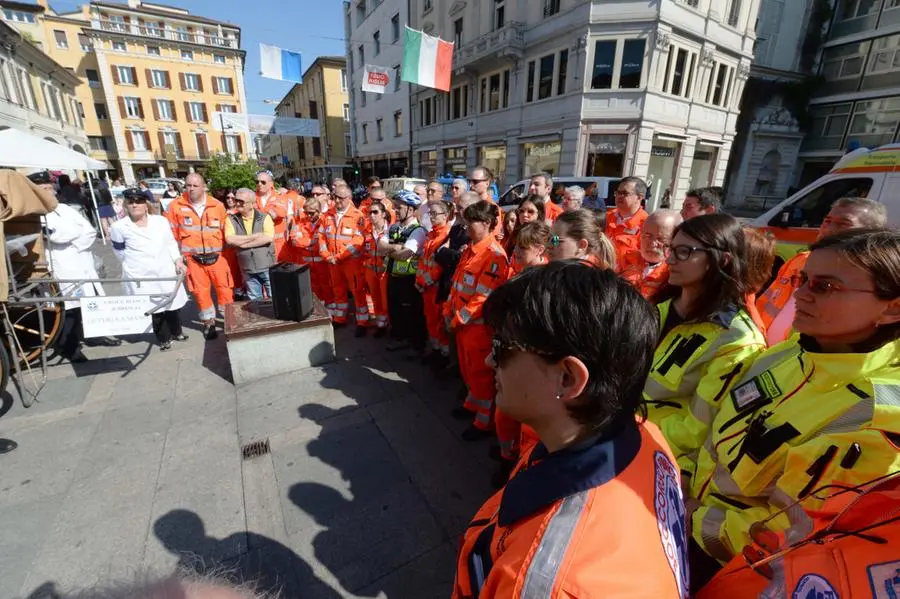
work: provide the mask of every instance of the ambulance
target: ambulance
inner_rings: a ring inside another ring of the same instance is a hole
[[[816,240],[818,229],[835,201],[844,197],[863,197],[885,203],[889,222],[893,225],[900,224],[900,143],[882,146],[874,149],[860,148],[843,156],[835,165],[830,172],[802,189],[751,222],[752,226],[768,231],[778,239],[775,272],[785,262]]]

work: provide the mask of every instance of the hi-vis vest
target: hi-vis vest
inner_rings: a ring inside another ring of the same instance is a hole
[[[388,258],[386,262],[388,273],[393,276],[404,276],[415,275],[418,263],[418,255],[414,254],[412,257],[402,261]],[[413,232],[422,227],[417,222],[403,229],[398,225],[391,226],[389,233],[390,242],[393,244],[405,244]]]
[[[735,308],[730,311],[716,313],[706,321],[684,323],[672,328],[659,343],[654,355],[654,361],[644,389],[644,398],[647,403],[649,419],[659,426],[679,462],[683,475],[690,476],[694,469],[694,462],[729,386],[765,347],[765,340],[744,309]],[[669,300],[658,305],[661,328],[665,323],[673,303]]]
[[[183,254],[205,255],[221,253],[224,249],[226,210],[223,204],[210,196],[206,197],[206,202],[202,215],[198,216],[185,193],[171,202],[166,214],[174,236]]]
[[[242,272],[249,273],[258,273],[266,271],[276,263],[275,246],[274,241],[264,246],[249,248],[236,248],[238,262]],[[251,234],[263,233],[266,215],[258,210],[254,210],[252,229]],[[229,215],[237,235],[248,235],[241,214],[236,214]]]
[[[822,502],[814,491],[825,485],[856,485],[900,469],[900,341],[891,342],[870,353],[832,354],[814,352],[814,342],[799,336],[764,351],[729,391],[698,459],[695,475],[691,481],[690,495],[702,503],[693,516],[693,537],[708,554],[724,563],[750,543],[749,528],[753,522],[762,520],[803,497],[807,512],[820,510]],[[772,520],[768,526],[777,532],[795,525],[799,531],[811,524],[803,509],[792,509]]]
[[[794,291],[791,278],[801,272],[811,252],[805,251],[797,254],[781,267],[775,279],[768,288],[757,300],[756,305],[766,329],[770,327],[772,323],[787,303]]]
[[[687,599],[689,590],[685,512],[677,467],[658,429],[649,422],[634,426],[619,426],[617,436],[606,440],[597,439],[550,454],[540,443],[522,459],[508,484],[481,507],[465,532],[458,559],[452,599],[497,598],[504,599],[638,597],[661,599]]]

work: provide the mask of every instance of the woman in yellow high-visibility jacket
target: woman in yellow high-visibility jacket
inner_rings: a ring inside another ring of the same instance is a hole
[[[700,454],[689,493],[700,506],[691,515],[693,543],[720,562],[730,559],[751,542],[751,524],[772,517],[766,527],[786,532],[787,542],[804,537],[812,523],[806,512],[814,512],[822,506],[822,486],[853,486],[900,469],[900,233],[876,228],[841,232],[816,242],[802,271],[794,278],[796,311],[792,327],[800,334],[765,351],[732,386],[713,425],[711,435]]]
[[[722,214],[711,214],[690,219],[678,226],[668,249],[669,287],[661,295],[665,300],[658,305],[661,332],[652,367],[644,389],[650,419],[660,427],[681,467],[683,478],[690,478],[696,458],[729,385],[765,347],[764,338],[744,308],[747,283],[746,241],[742,228],[735,218]]]

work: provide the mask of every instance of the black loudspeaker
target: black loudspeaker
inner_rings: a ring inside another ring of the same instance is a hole
[[[301,322],[313,312],[313,298],[308,265],[299,265],[291,263],[279,263],[269,269],[274,315],[276,319],[280,320]]]

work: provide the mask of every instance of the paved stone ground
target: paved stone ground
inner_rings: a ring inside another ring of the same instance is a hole
[[[130,339],[119,348],[87,348],[88,364],[53,366],[39,402],[26,411],[9,393],[0,402],[0,438],[15,440],[19,448],[0,457],[0,597],[34,597],[54,585],[63,590],[154,572],[165,573],[177,565],[196,568],[223,565],[266,588],[282,587],[284,597],[311,599],[349,597],[425,598],[449,596],[454,571],[457,540],[474,511],[491,492],[488,442],[469,444],[458,438],[465,425],[448,416],[460,383],[438,383],[416,361],[383,351],[384,341],[352,338],[352,330],[339,331],[336,342],[339,360],[325,367],[302,370],[239,388],[233,387],[223,338],[205,344],[193,323],[189,341],[164,354],[144,339]],[[271,454],[242,461],[242,444],[268,438]]]

